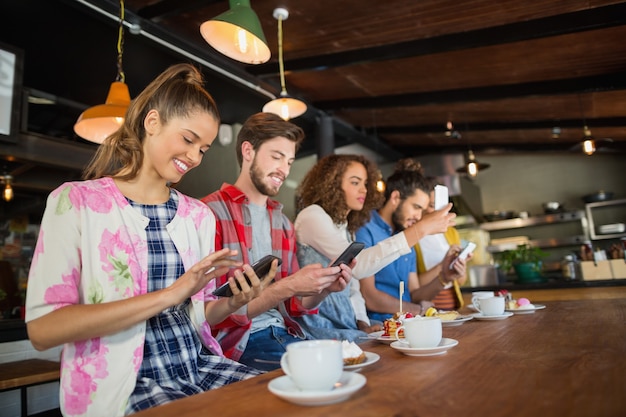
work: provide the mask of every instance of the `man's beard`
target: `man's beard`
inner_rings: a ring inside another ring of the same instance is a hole
[[[250,174],[251,180],[253,184],[261,194],[270,197],[276,196],[280,189],[274,189],[267,185],[263,180],[265,176],[261,169],[256,162],[256,155],[250,169]]]
[[[396,232],[402,231],[405,229],[404,222],[402,216],[402,210],[401,210],[403,203],[401,203],[394,211],[392,214],[392,224]]]

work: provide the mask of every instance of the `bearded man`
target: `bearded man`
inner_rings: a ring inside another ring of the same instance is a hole
[[[300,270],[296,255],[296,241],[293,225],[282,212],[282,204],[270,198],[276,196],[289,173],[299,145],[304,138],[304,133],[301,128],[271,113],[258,113],[249,117],[243,125],[238,135],[236,148],[238,161],[241,171],[234,185],[224,184],[219,190],[201,199],[213,210],[217,221],[215,249],[219,250],[226,247],[237,250],[242,263],[252,264],[270,253],[283,260],[272,284],[263,290],[262,294],[215,327],[214,335],[221,345],[227,357],[261,370],[272,370],[280,367],[279,362],[288,344],[305,338],[301,326],[292,318],[305,314],[316,314],[318,306],[329,293],[344,290],[352,277],[351,264],[324,268],[320,264],[308,265]],[[217,286],[226,282],[233,272],[216,279]]]
[[[402,306],[403,312],[409,312],[415,315],[423,314],[427,308],[433,305],[431,301],[444,287],[452,285],[453,281],[465,275],[465,262],[454,262],[451,274],[439,274],[426,285],[420,286],[416,268],[416,253],[413,247],[411,252],[401,256],[374,275],[360,280],[360,290],[365,300],[368,316],[373,320],[383,321],[393,316],[399,309],[400,288],[404,289],[402,296],[403,302]],[[373,211],[369,222],[357,230],[355,240],[365,243],[366,247],[372,246],[389,237],[406,229],[431,214],[425,214],[429,205],[432,182],[425,177],[419,164],[411,159],[403,159],[398,162],[394,171],[387,180],[385,186],[385,201],[381,208]],[[458,246],[453,246],[442,262],[442,268],[449,268],[459,250]]]

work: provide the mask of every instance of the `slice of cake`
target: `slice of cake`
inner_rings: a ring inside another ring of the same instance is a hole
[[[346,340],[342,341],[342,346],[343,358],[344,366],[353,365],[359,364],[365,362],[366,358],[365,354],[358,345],[354,342],[349,342]]]
[[[439,310],[433,307],[429,307],[424,315],[427,317],[439,317],[443,321],[450,321],[455,319],[460,316],[459,312],[453,310],[449,311]]]
[[[392,318],[388,319],[383,322],[383,337],[395,338],[396,333],[396,329],[401,326],[404,320],[408,318],[412,318],[413,316],[410,312],[404,313],[396,312]],[[405,337],[402,330],[398,337],[401,338]]]

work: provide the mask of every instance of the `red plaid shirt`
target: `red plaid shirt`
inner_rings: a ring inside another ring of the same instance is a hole
[[[216,219],[216,232],[215,251],[226,247],[237,250],[243,263],[250,263],[249,250],[252,244],[252,228],[250,212],[248,207],[249,201],[246,195],[236,187],[225,183],[219,190],[201,199],[214,211]],[[299,267],[296,255],[296,244],[295,233],[292,223],[282,212],[282,204],[274,200],[267,199],[267,208],[270,218],[273,255],[280,257],[282,261],[276,281],[299,271]],[[233,314],[221,323],[212,327],[215,336],[219,341],[226,356],[235,360],[239,359],[243,353],[250,333],[251,321],[246,314]],[[293,297],[283,302],[286,312],[293,317],[317,313],[317,309],[310,310],[303,307],[298,297]],[[216,286],[220,285],[227,281],[228,277],[234,275],[232,270],[228,274],[216,279]],[[289,319],[285,327],[290,328]]]

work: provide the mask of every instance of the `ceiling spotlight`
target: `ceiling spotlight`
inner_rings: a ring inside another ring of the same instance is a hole
[[[561,134],[561,128],[556,126],[552,128],[552,130],[551,135],[552,139],[559,139]]]

